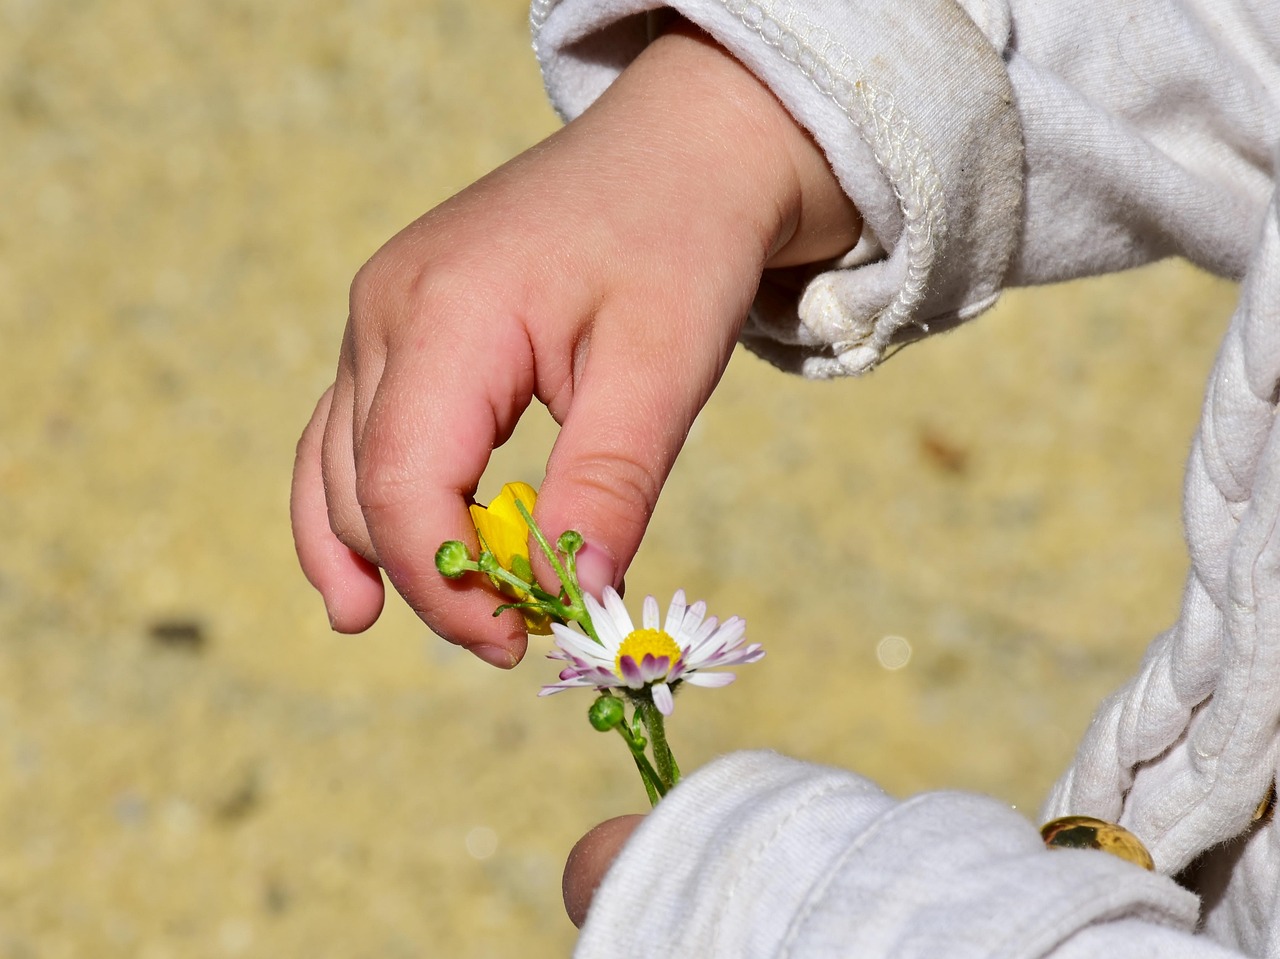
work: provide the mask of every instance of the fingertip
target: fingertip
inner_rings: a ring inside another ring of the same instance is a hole
[[[487,663],[498,668],[506,670],[514,667],[523,659],[524,649],[516,649],[509,645],[498,645],[486,643],[481,643],[468,647],[469,651],[478,658]]]
[[[478,630],[472,627],[466,631],[467,639],[463,647],[483,662],[504,670],[512,669],[522,661],[528,649],[528,634],[522,618],[514,611],[507,611],[497,617],[489,616],[486,625],[490,628]],[[490,602],[498,602],[497,598],[482,594]]]
[[[378,568],[339,543],[339,548],[346,551],[346,557],[336,556],[332,559],[325,586],[316,586],[321,593],[332,630],[345,634],[364,632],[379,618],[385,603],[385,588]]]
[[[411,592],[402,579],[389,577],[403,596],[407,591],[424,598],[424,602],[409,604],[422,621],[440,638],[464,649],[483,662],[504,670],[513,668],[522,661],[527,651],[528,637],[523,619],[517,611],[507,610],[495,616],[494,608],[509,600],[488,585],[480,574],[469,574],[457,580],[445,579],[433,570],[424,581],[416,582]]]
[[[606,586],[617,586],[618,563],[606,549],[591,542],[586,542],[579,550],[575,558],[579,583],[585,591],[596,597],[600,597]]]
[[[331,406],[333,387],[322,395],[299,441],[295,461],[290,500],[290,518],[296,553],[305,576],[322,596],[332,629],[344,633],[362,632],[376,621],[383,607],[385,592],[378,568],[353,552],[338,539],[329,524],[326,497],[320,466],[322,436]]]

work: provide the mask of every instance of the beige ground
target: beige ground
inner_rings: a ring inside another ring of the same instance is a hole
[[[285,512],[293,439],[331,374],[350,275],[378,244],[415,215],[554,127],[528,50],[524,7],[516,0],[384,0],[251,2],[0,0],[0,825],[0,957],[341,957],[565,955],[574,936],[558,905],[558,875],[566,848],[593,821],[644,804],[624,753],[582,721],[586,697],[533,698],[552,669],[537,656],[511,675],[489,670],[433,637],[397,605],[368,636],[335,637],[294,565]],[[687,587],[721,613],[743,613],[770,656],[730,688],[683,699],[671,733],[689,769],[722,750],[763,746],[859,768],[900,792],[947,785],[986,790],[1033,812],[1101,694],[1127,674],[1148,637],[1174,617],[1184,563],[1178,523],[1179,474],[1204,375],[1234,291],[1170,264],[1123,278],[1011,296],[991,315],[948,339],[910,349],[868,381],[813,385],[790,380],[743,354],[697,427],[629,581],[635,594]],[[541,414],[501,457],[484,494],[505,478],[537,480],[551,431]],[[912,658],[895,672],[878,665],[883,637],[903,637]]]

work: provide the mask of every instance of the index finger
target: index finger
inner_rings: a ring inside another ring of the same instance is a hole
[[[426,624],[444,639],[463,646],[486,661],[505,668],[516,665],[528,645],[522,619],[514,612],[492,615],[501,598],[478,573],[456,581],[443,578],[434,565],[435,552],[443,541],[457,539],[475,546],[476,538],[467,507],[495,446],[507,438],[532,397],[532,356],[518,323],[476,319],[470,324],[450,324],[450,329],[467,329],[467,335],[446,335],[441,324],[390,351],[355,445],[356,492],[376,554],[391,583]]]

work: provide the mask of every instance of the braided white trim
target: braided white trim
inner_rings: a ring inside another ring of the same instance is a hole
[[[1176,872],[1202,851],[1235,836],[1248,826],[1253,809],[1274,778],[1280,713],[1280,429],[1276,424],[1276,395],[1280,377],[1280,215],[1274,198],[1258,249],[1208,383],[1199,433],[1189,458],[1185,488],[1185,521],[1192,562],[1178,624],[1154,641],[1136,677],[1100,708],[1071,768],[1051,795],[1046,814],[1083,813],[1121,821],[1144,840],[1162,871]]]
[[[530,10],[530,25],[535,36],[541,29],[558,0],[532,0]]]

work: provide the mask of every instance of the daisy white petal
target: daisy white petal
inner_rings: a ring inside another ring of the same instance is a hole
[[[589,594],[584,594],[584,602],[596,631],[602,643],[607,649],[616,650],[621,643],[623,638],[630,632],[631,628],[628,620],[624,628],[620,632],[618,626],[602,604]],[[609,587],[606,592],[611,591]]]
[[[659,628],[659,608],[655,597],[648,595],[645,599],[642,605],[642,628],[656,630]]]
[[[600,662],[611,663],[612,658],[604,648],[587,637],[568,628],[558,623],[553,623],[552,627],[557,647],[572,656],[592,662]]]
[[[634,630],[631,619],[620,596],[612,586],[606,586],[603,592],[602,599],[605,611],[610,618],[620,637],[624,638]]]
[[[676,591],[669,606],[664,626],[664,631],[673,636],[679,632],[687,609],[685,594],[682,589]]]
[[[728,685],[736,679],[736,674],[729,672],[696,672],[690,674],[686,681],[691,685],[709,688],[716,688]]]
[[[669,716],[673,712],[674,704],[672,693],[670,687],[665,683],[656,683],[651,688],[654,704],[662,715]]]
[[[707,609],[706,603],[701,600],[687,608],[680,626],[681,631],[687,636],[692,638],[700,632]],[[711,623],[716,622],[713,616]]]

